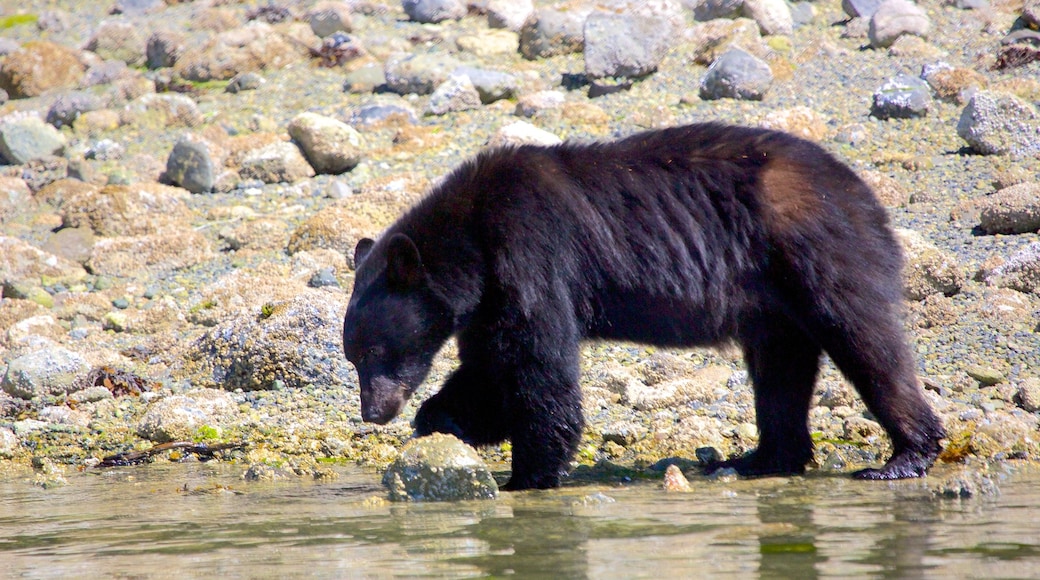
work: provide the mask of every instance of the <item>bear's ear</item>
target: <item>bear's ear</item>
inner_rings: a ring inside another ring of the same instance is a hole
[[[390,286],[400,289],[416,288],[422,281],[424,276],[424,270],[418,249],[409,237],[401,233],[396,233],[389,240],[387,250],[387,279]]]
[[[355,270],[367,256],[376,242],[372,239],[366,237],[359,240],[354,250],[353,259],[354,263]]]

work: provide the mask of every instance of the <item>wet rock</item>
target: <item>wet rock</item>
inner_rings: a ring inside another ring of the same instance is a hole
[[[306,112],[298,115],[289,123],[288,132],[291,137],[300,147],[307,160],[318,174],[339,174],[351,170],[361,161],[364,145],[364,139],[355,129],[337,120],[313,113]]]
[[[930,295],[940,293],[948,296],[958,293],[965,280],[965,276],[954,255],[939,248],[914,231],[906,229],[897,229],[895,233],[904,250],[906,262],[904,269],[905,291],[907,298],[911,300],[922,300]]]
[[[539,128],[524,121],[514,121],[499,128],[489,139],[487,145],[491,147],[504,146],[514,146],[528,144],[548,146],[562,143],[562,139],[554,134]]]
[[[670,22],[665,18],[627,14],[613,14],[596,12],[587,17],[584,26],[584,50],[586,75],[593,80],[608,77],[640,78],[656,71],[670,46],[672,39]]]
[[[1000,264],[982,274],[983,279],[987,284],[1019,291],[1020,292],[1040,292],[1040,242],[1034,242],[1013,254]]]
[[[304,18],[309,24],[314,34],[323,38],[338,32],[351,32],[353,28],[350,6],[347,2],[331,1],[324,1],[316,4],[307,12]]]
[[[458,20],[465,16],[467,12],[466,4],[461,0],[402,0],[402,6],[405,13],[411,20],[422,23],[435,23],[447,20]]]
[[[603,442],[612,442],[626,447],[645,437],[647,433],[645,428],[641,425],[634,422],[625,421],[608,424],[603,430],[602,435]]]
[[[30,41],[7,56],[0,67],[0,89],[4,90],[13,98],[21,98],[38,96],[49,90],[72,87],[78,83],[83,76],[85,68],[79,57],[79,53],[61,45],[45,41]]]
[[[581,5],[565,8],[540,7],[526,21],[520,31],[519,50],[524,57],[531,60],[583,51],[584,41],[584,26],[585,20],[592,10],[591,6]]]
[[[881,0],[842,0],[842,8],[847,15],[853,18],[871,18],[876,12],[881,3]]]
[[[388,59],[385,66],[385,74],[387,87],[392,91],[400,95],[413,94],[425,95],[432,93],[436,87],[448,79],[449,75],[460,66],[459,62],[452,57],[442,54],[395,54]]]
[[[48,347],[34,350],[10,360],[0,386],[3,391],[14,397],[28,400],[49,395],[62,395],[76,390],[76,379],[90,370],[90,364],[78,353],[52,343]]]
[[[1040,410],[1040,379],[1031,377],[1021,381],[1014,395],[1014,402],[1021,408],[1027,412],[1034,413]]]
[[[504,28],[515,32],[519,32],[527,20],[534,12],[533,0],[489,0],[486,7],[489,27],[494,28]]]
[[[480,95],[468,75],[453,73],[433,91],[430,97],[426,110],[426,115],[443,115],[448,113],[476,109],[482,105]]]
[[[773,82],[773,74],[768,64],[739,48],[731,48],[712,63],[700,84],[700,95],[702,99],[711,100],[723,98],[732,98],[744,100],[761,100]]]
[[[979,201],[978,205],[980,212],[980,228],[988,234],[1018,234],[1040,231],[1040,182],[1019,183],[1003,189]]]
[[[233,419],[238,413],[238,407],[230,393],[213,389],[198,389],[183,395],[176,395],[158,399],[149,405],[144,415],[138,423],[136,429],[137,435],[156,444],[179,440],[193,440],[201,427],[213,427],[221,425]]]
[[[304,61],[310,54],[307,48],[275,31],[269,24],[253,21],[247,25],[220,33],[211,40],[197,47],[189,45],[178,57],[174,69],[183,79],[195,81],[225,80],[243,72],[271,69],[280,69],[292,64]]]
[[[793,15],[789,4],[784,0],[744,0],[741,11],[742,15],[755,21],[758,25],[763,35],[790,35],[794,29]]]
[[[384,474],[383,484],[389,489],[391,501],[456,501],[497,498],[498,486],[489,470],[475,450],[453,436],[436,433],[429,436],[410,440],[402,449],[399,456]]]
[[[285,469],[265,464],[258,463],[252,465],[243,473],[242,478],[247,481],[275,481],[296,478],[297,474],[289,469]]]
[[[176,64],[179,57],[186,47],[188,42],[187,35],[179,31],[167,30],[153,32],[146,42],[146,63],[149,69],[172,67]]]
[[[131,66],[138,66],[145,63],[146,57],[146,39],[140,34],[140,27],[126,21],[108,20],[100,23],[95,33],[87,43],[86,48],[104,59],[111,59],[121,61]]]
[[[356,373],[342,356],[342,329],[343,299],[341,294],[318,289],[302,288],[288,300],[257,305],[253,304],[227,318],[191,344],[186,355],[188,369],[204,385],[226,389],[261,390],[280,388],[297,388],[318,384],[332,389],[357,390]]]
[[[91,187],[78,190],[67,198],[61,209],[63,227],[71,228],[87,227],[100,236],[128,236],[152,233],[179,226],[186,226],[191,213],[186,204],[188,192],[183,189],[159,184],[142,182],[131,185],[107,185],[100,188]]]
[[[195,134],[187,134],[178,139],[167,160],[165,176],[171,182],[184,188],[192,193],[206,193],[213,190],[223,166],[224,150],[213,142]]]
[[[517,78],[511,74],[487,69],[464,66],[455,70],[453,74],[459,74],[467,76],[479,94],[481,103],[488,104],[499,100],[513,97],[518,88],[519,83]]]
[[[1011,94],[984,90],[974,94],[963,111],[957,125],[957,133],[963,139],[976,151],[983,154],[1009,155],[1017,157],[1025,157],[1037,154],[1040,150],[1040,110],[1030,103]]]
[[[253,150],[249,151],[241,161],[239,172],[244,179],[257,179],[265,183],[290,183],[303,179],[315,176],[315,171],[305,158],[297,145],[289,142],[278,141]]]
[[[991,478],[976,470],[967,469],[944,479],[932,489],[933,496],[943,499],[967,499],[979,496],[995,496],[1000,494],[999,487]]]
[[[13,115],[0,120],[0,157],[7,163],[17,165],[24,164],[31,160],[50,155],[58,155],[62,153],[66,144],[66,138],[52,126],[47,124],[37,116],[31,115],[19,117]]]
[[[884,0],[870,19],[868,34],[871,46],[875,48],[886,48],[892,45],[899,37],[907,34],[922,37],[927,37],[931,27],[931,22],[925,11],[909,0]]]
[[[902,118],[916,118],[926,116],[931,106],[932,100],[930,88],[926,82],[920,78],[908,75],[900,75],[885,82],[873,95],[873,104],[871,110],[871,115],[879,119]]]
[[[695,490],[686,478],[681,469],[676,464],[671,464],[666,468],[663,483],[663,487],[666,492],[691,492]]]
[[[157,272],[177,270],[200,264],[213,258],[210,242],[204,235],[190,228],[184,229],[169,228],[159,233],[137,236],[125,236],[97,239],[93,247],[91,257],[86,266],[94,273],[108,276],[127,277],[142,275],[144,270],[152,277]]]

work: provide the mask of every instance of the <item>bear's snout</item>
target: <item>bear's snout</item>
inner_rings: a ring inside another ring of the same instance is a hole
[[[375,377],[368,386],[362,386],[361,393],[361,414],[364,421],[381,425],[386,424],[399,414],[407,400],[405,394],[406,390],[404,385],[385,377]]]

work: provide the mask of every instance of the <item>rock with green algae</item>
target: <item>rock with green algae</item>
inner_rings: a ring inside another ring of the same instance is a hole
[[[429,436],[411,440],[404,446],[398,458],[388,469],[383,478],[383,484],[389,489],[391,501],[454,501],[497,498],[498,486],[486,465],[473,448],[452,435],[434,434]]]

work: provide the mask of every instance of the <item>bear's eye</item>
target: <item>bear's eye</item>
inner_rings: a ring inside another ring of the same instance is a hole
[[[362,352],[360,356],[360,361],[365,361],[371,359],[375,359],[381,357],[385,351],[384,347],[378,346],[373,346]]]

